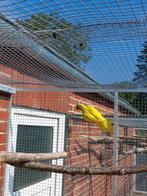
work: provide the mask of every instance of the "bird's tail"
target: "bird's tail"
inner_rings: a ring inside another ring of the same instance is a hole
[[[111,124],[109,119],[105,119],[105,120],[97,122],[97,124],[103,132],[109,133],[113,133],[113,128],[112,124]]]
[[[108,130],[112,133],[113,133],[113,128],[112,124],[111,124],[109,119],[107,119]]]

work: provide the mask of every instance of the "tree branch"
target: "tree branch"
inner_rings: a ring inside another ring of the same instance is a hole
[[[142,147],[146,147],[147,145],[146,139],[141,138],[143,139],[142,140],[140,139],[135,138],[126,136],[123,137],[123,136],[119,137],[118,138],[118,142],[121,143],[123,141],[125,144],[133,146]],[[93,136],[81,135],[79,138],[87,139],[99,144],[109,144],[113,143],[114,139],[113,137],[107,136]]]
[[[123,152],[124,155],[128,155],[140,153],[147,152],[147,147],[145,148],[137,148],[130,150],[126,152]]]
[[[64,166],[47,164],[38,162],[39,161],[64,158],[68,157],[66,152],[48,153],[23,153],[5,152],[1,152],[0,155],[0,159],[1,161],[11,165],[14,166],[43,171],[53,172],[58,173],[74,175],[125,175],[132,174],[136,173],[147,172],[147,164],[138,166],[127,167],[123,168],[118,167],[114,168],[108,168],[88,167],[82,167]],[[139,150],[138,148],[138,152],[142,152],[144,150],[140,148]],[[133,151],[129,151],[130,154]]]
[[[9,161],[8,165],[9,164],[13,166],[21,167],[25,168],[38,170],[43,171],[53,172],[57,173],[75,175],[112,175],[123,175],[134,174],[138,173],[147,172],[147,164],[138,166],[127,167],[119,168],[120,167],[112,168],[106,168],[88,167],[74,167],[70,166],[52,165],[43,163],[35,162],[30,162],[18,164],[17,162],[17,164],[13,162],[11,164]],[[7,163],[7,161],[5,162]]]
[[[65,152],[48,153],[22,153],[6,152],[0,152],[0,161],[4,162],[7,161],[7,163],[18,163],[29,162],[33,162],[47,160],[53,160],[63,158],[67,158],[67,153]]]
[[[93,136],[81,135],[80,138],[83,139],[87,139],[95,142],[102,143],[113,143],[114,139],[113,137],[107,136]]]

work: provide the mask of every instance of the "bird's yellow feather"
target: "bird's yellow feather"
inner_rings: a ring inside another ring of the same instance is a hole
[[[90,105],[78,104],[77,107],[79,109],[82,111],[82,115],[84,120],[89,122],[93,122],[97,124],[100,128],[103,131],[111,133],[113,132],[113,127],[110,122],[110,120],[109,120],[104,117],[103,116],[97,109]]]
[[[88,105],[86,106],[88,110],[98,121],[102,121],[106,119],[102,116],[102,115],[97,109],[90,105]]]
[[[101,129],[101,130],[112,133],[113,132],[113,128],[111,124],[108,119],[103,120],[105,121],[101,121],[97,122],[97,124]]]
[[[81,110],[82,111],[82,115],[85,121],[92,122],[97,122],[97,119],[90,113],[89,112],[87,109],[87,108],[84,104],[80,104],[76,106],[78,107],[77,108]]]

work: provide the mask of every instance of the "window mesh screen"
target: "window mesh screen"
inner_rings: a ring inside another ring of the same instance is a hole
[[[52,127],[42,126],[18,125],[17,134],[17,139],[16,152],[35,153],[47,153],[52,152],[53,138],[53,129]],[[14,191],[24,188],[30,185],[34,184],[38,182],[47,179],[45,178],[50,178],[51,174],[47,172],[29,170],[25,168],[19,168],[15,167],[14,182]],[[44,162],[48,162],[49,164],[49,161],[42,161]]]
[[[15,120],[10,122],[3,112],[11,112],[0,107],[0,137],[2,151],[7,143],[5,135],[9,135],[9,150],[13,153],[16,147],[16,152],[59,152],[66,153],[67,157],[52,161],[52,164],[63,167],[81,167],[105,169],[111,170],[114,165],[124,169],[138,167],[146,162],[147,137],[146,133],[147,127],[147,0],[60,0],[0,0],[0,90],[5,91],[12,87],[17,90],[11,97],[12,109],[19,107],[23,126],[15,114]],[[124,196],[136,196],[136,191],[147,191],[146,173],[117,176],[116,181],[113,176],[105,175],[99,176],[95,175],[87,176],[62,174],[56,173],[42,172],[16,168],[14,173],[13,166],[8,166],[6,179],[7,183],[5,196],[13,195],[14,191],[20,192],[25,186],[24,196],[62,196],[87,196],[109,196],[113,195]],[[77,108],[78,104],[90,105],[94,107],[106,118],[105,123],[113,125],[113,133],[106,132],[104,125],[99,123],[99,119],[92,121],[84,117],[84,112]],[[42,116],[46,113],[46,117],[41,119],[44,123],[31,123],[35,118],[34,112]],[[18,125],[18,134],[13,130],[6,127],[8,120],[10,126]],[[30,114],[23,113],[24,107],[34,116],[31,122]],[[119,97],[117,111],[115,106],[117,105],[115,96],[118,92]],[[34,186],[42,182],[43,186]],[[58,128],[53,130],[52,125]],[[50,182],[46,182],[47,177]],[[50,117],[50,123],[47,122]]]

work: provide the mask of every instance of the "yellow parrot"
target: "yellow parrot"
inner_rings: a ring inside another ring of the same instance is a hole
[[[95,122],[96,124],[97,120],[88,110],[86,105],[82,104],[78,104],[77,107],[78,110],[79,108],[82,112],[82,115],[84,120],[90,122]]]
[[[78,104],[77,107],[79,109],[82,111],[82,114],[85,121],[93,122],[97,124],[100,128],[102,131],[111,133],[113,132],[113,128],[110,122],[111,121],[107,119],[102,116],[102,115],[97,109],[90,105]]]

